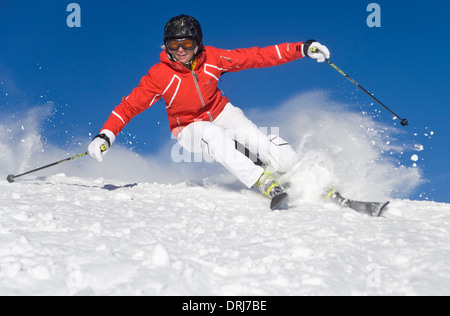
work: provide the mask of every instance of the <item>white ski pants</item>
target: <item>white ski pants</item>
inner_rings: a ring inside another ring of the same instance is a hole
[[[264,171],[262,167],[255,165],[250,158],[239,152],[235,147],[235,141],[236,141],[248,148],[252,153],[257,154],[262,161],[279,172],[284,173],[288,171],[296,160],[297,155],[290,145],[283,140],[278,136],[274,135],[268,136],[263,134],[254,123],[249,120],[244,114],[242,110],[228,103],[221,114],[212,122],[200,121],[192,123],[183,129],[178,136],[178,142],[185,149],[193,153],[198,153],[205,152],[209,155],[216,161],[220,163],[246,186],[250,188],[257,182]]]

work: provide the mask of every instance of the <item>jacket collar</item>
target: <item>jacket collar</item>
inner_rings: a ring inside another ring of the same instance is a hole
[[[184,66],[181,62],[177,61],[173,61],[169,59],[168,54],[166,50],[163,50],[160,55],[160,62],[168,65],[172,68],[179,72],[186,73],[190,72],[192,70],[190,70]],[[204,50],[199,54],[197,64],[196,62],[195,69],[193,70],[199,69],[199,67],[203,64],[206,59],[206,51]]]

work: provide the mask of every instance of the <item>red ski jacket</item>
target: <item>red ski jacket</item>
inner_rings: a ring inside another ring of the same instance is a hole
[[[153,66],[141,80],[139,85],[116,107],[109,117],[102,130],[108,130],[117,135],[131,120],[135,116],[152,106],[162,97],[165,103],[171,131],[176,136],[188,125],[198,120],[213,121],[222,111],[229,101],[217,87],[220,76],[227,72],[235,72],[246,69],[269,67],[283,64],[303,57],[302,54],[303,42],[297,43],[287,43],[261,48],[257,47],[245,49],[226,50],[208,46],[204,48],[193,70],[188,69],[179,62],[174,62],[169,59],[165,50],[160,54],[161,62]]]

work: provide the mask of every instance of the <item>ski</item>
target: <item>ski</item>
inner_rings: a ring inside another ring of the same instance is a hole
[[[272,211],[278,209],[287,202],[288,197],[289,197],[287,193],[284,192],[276,196],[272,199],[270,207]]]
[[[368,215],[374,217],[379,217],[385,209],[390,202],[391,201],[383,202],[366,202],[353,200],[345,198],[337,191],[331,190],[326,197],[330,199],[334,203],[338,205],[343,207],[347,207],[359,213]]]

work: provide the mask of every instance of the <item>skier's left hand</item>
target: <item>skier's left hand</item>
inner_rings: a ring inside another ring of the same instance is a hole
[[[101,133],[94,138],[88,148],[89,154],[100,162],[103,160],[103,155],[105,155],[108,151],[115,139],[115,135],[111,132],[107,130],[103,130]]]
[[[303,55],[317,60],[317,62],[324,62],[325,60],[330,58],[330,52],[327,47],[321,44],[314,40],[309,40],[304,43],[303,50]]]

